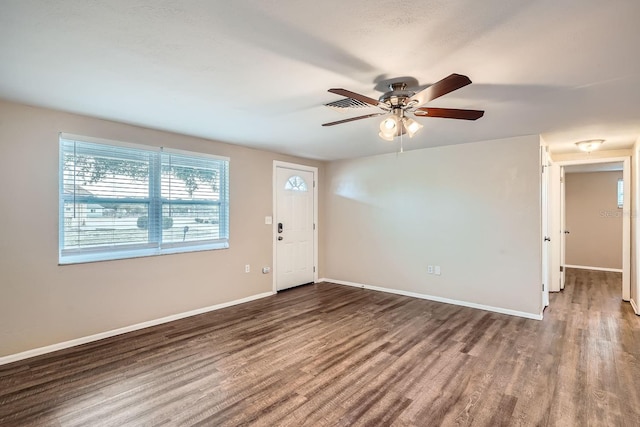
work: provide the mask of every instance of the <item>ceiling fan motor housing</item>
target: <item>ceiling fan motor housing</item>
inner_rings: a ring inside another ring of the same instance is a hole
[[[384,103],[393,108],[398,107],[403,108],[408,106],[409,104],[408,100],[416,93],[413,91],[406,90],[406,83],[402,82],[398,82],[389,85],[390,91],[384,93],[379,99],[380,102]]]

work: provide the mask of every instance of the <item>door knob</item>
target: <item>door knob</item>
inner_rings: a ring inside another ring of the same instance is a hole
[[[551,241],[551,238],[549,237],[544,237],[544,241]]]
[[[278,236],[278,240],[281,241],[283,240],[283,237],[282,236]]]

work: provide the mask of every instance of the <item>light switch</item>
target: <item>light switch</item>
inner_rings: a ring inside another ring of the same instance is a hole
[[[273,223],[272,220],[272,216],[265,216],[265,224],[270,225]]]

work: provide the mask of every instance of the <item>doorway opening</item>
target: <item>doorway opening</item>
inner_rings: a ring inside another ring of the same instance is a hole
[[[630,206],[630,157],[619,157],[556,162],[551,164],[550,192],[551,256],[551,275],[549,291],[557,292],[565,288],[567,268],[621,273],[622,277],[620,288],[621,300],[630,301],[630,268],[631,264],[630,231],[631,223]]]
[[[623,205],[624,201],[623,184],[623,162],[564,166],[565,195],[564,208],[565,224],[565,268],[571,268],[601,271],[622,272]]]

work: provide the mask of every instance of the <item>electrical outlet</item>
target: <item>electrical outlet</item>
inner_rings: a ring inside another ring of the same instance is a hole
[[[435,267],[435,274],[437,275],[441,275],[441,267],[437,265]]]
[[[263,267],[262,272],[263,274],[267,274],[270,273],[271,269],[270,271],[270,267]]]
[[[250,266],[251,265],[247,264],[245,266],[245,273],[249,273],[250,271]]]
[[[428,274],[432,274],[434,273],[434,269],[433,265],[428,265],[427,270]]]

